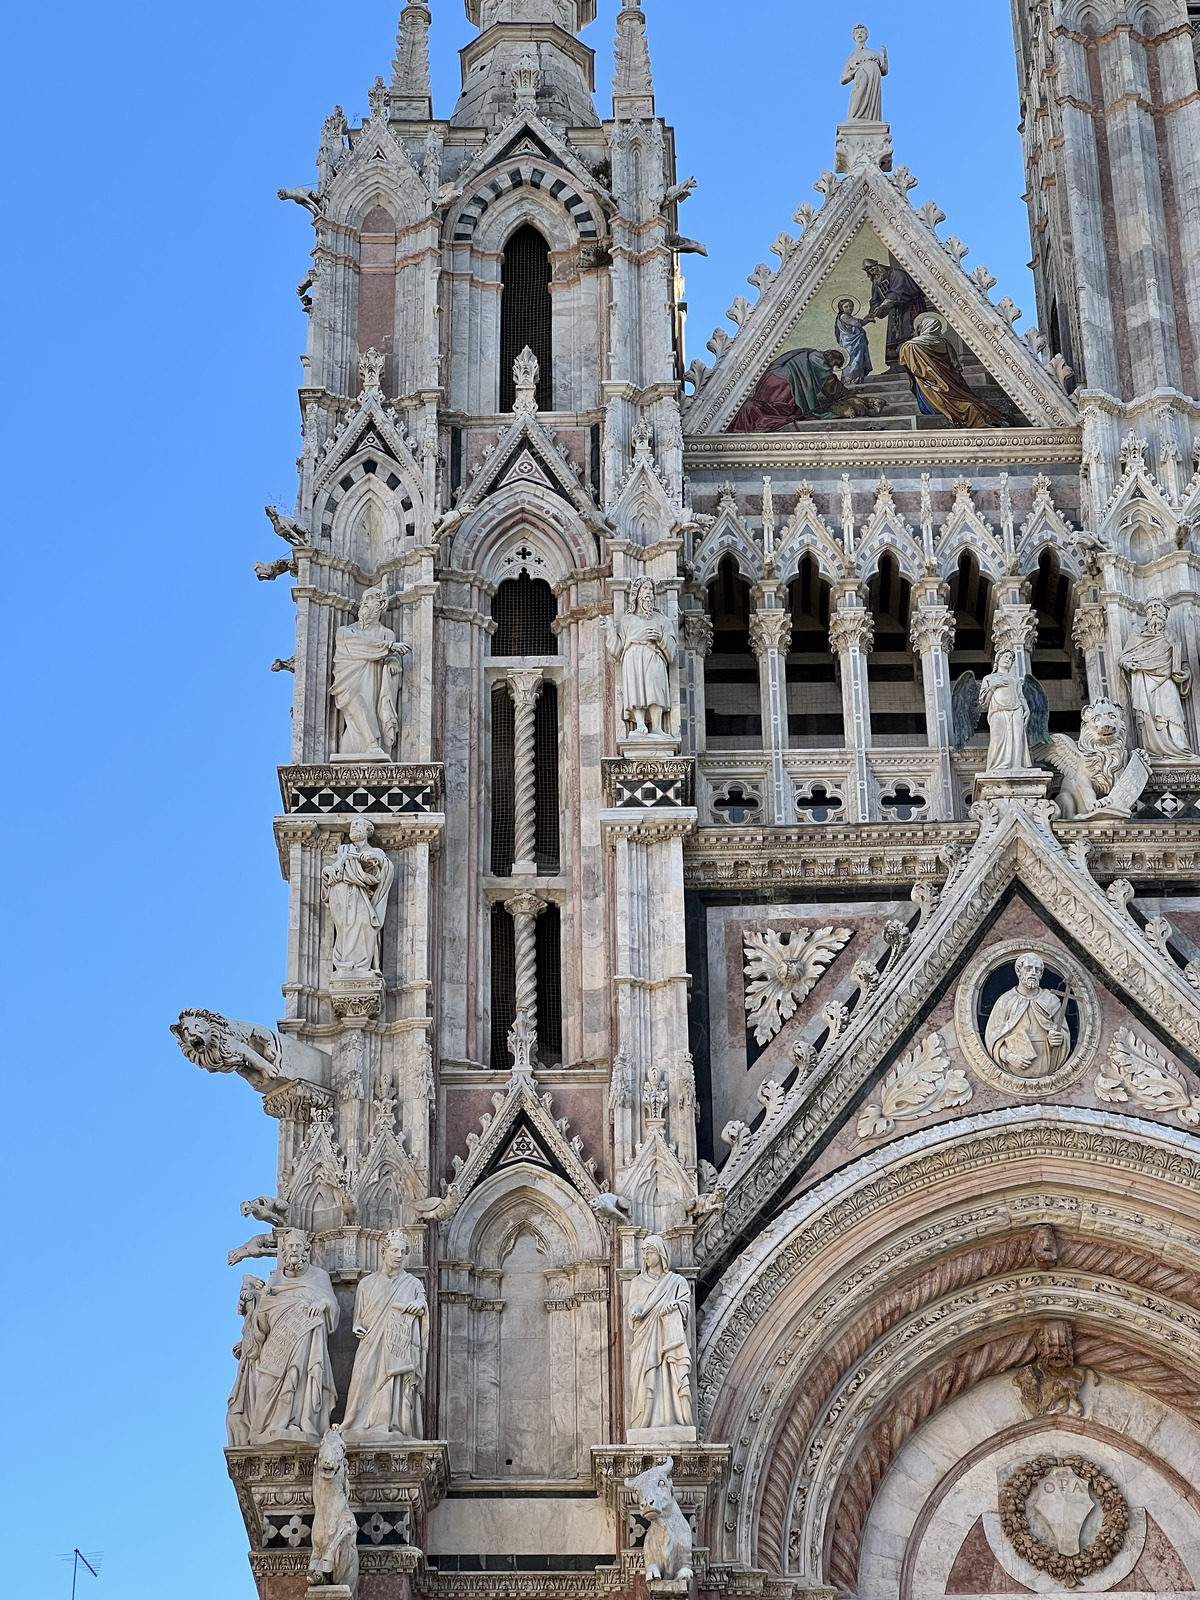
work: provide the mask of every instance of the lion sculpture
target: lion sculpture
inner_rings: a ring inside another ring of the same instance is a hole
[[[312,1553],[308,1567],[309,1589],[343,1585],[356,1595],[359,1575],[356,1519],[349,1503],[349,1479],[345,1441],[339,1424],[326,1431],[320,1443],[313,1469],[313,1500]]]
[[[238,1073],[262,1093],[281,1081],[302,1080],[325,1086],[329,1080],[329,1056],[299,1040],[253,1023],[234,1020],[205,1009],[185,1009],[171,1029],[187,1059],[210,1073]]]
[[[1084,707],[1078,743],[1067,735],[1056,734],[1036,752],[1039,759],[1044,759],[1063,776],[1057,799],[1063,819],[1100,815],[1129,816],[1149,777],[1148,757],[1138,749],[1126,760],[1126,723],[1122,709],[1106,698]]]

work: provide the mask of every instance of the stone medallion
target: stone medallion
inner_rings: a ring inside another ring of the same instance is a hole
[[[1022,1560],[1071,1589],[1106,1567],[1124,1550],[1130,1524],[1128,1506],[1118,1486],[1099,1466],[1078,1456],[1040,1456],[1018,1467],[999,1492],[999,1509],[1002,1531]],[[1102,1515],[1099,1529],[1085,1546],[1080,1543],[1085,1524],[1097,1507]]]
[[[1080,1080],[1095,1055],[1100,1033],[1100,1008],[1094,988],[1083,968],[1065,952],[1034,941],[1008,940],[987,946],[974,957],[963,973],[955,997],[955,1025],[959,1047],[973,1069],[989,1084],[1019,1099],[1044,1098]]]

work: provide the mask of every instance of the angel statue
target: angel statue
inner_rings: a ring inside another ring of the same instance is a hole
[[[1021,680],[1015,669],[1015,653],[1006,647],[998,652],[993,670],[980,683],[969,669],[956,679],[952,692],[953,749],[962,749],[975,734],[981,709],[988,715],[989,743],[985,772],[995,772],[1027,769],[1031,766],[1030,747],[1044,745],[1048,738],[1048,702],[1043,685],[1029,673]]]
[[[1063,819],[1087,817],[1129,817],[1149,778],[1149,759],[1145,751],[1135,750],[1126,762],[1126,726],[1123,711],[1110,700],[1101,699],[1083,709],[1079,742],[1063,734],[1056,734],[1036,754],[1063,776],[1057,799]]]

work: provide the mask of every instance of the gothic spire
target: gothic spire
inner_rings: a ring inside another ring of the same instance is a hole
[[[394,119],[416,121],[432,121],[432,106],[427,43],[432,14],[423,0],[407,0],[399,21],[390,99],[391,115]]]
[[[617,18],[615,46],[615,71],[613,79],[613,115],[616,120],[651,117],[655,114],[653,87],[644,16],[640,8],[640,0],[624,0]]]

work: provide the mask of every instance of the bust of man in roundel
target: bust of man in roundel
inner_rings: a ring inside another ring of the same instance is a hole
[[[1017,986],[999,997],[987,1019],[984,1042],[990,1056],[997,1065],[1014,1076],[1034,1081],[1048,1077],[1064,1064],[1071,1050],[1071,1039],[1066,1017],[1069,995],[1041,988],[1044,966],[1042,958],[1032,951],[1018,956],[1015,962]]]

